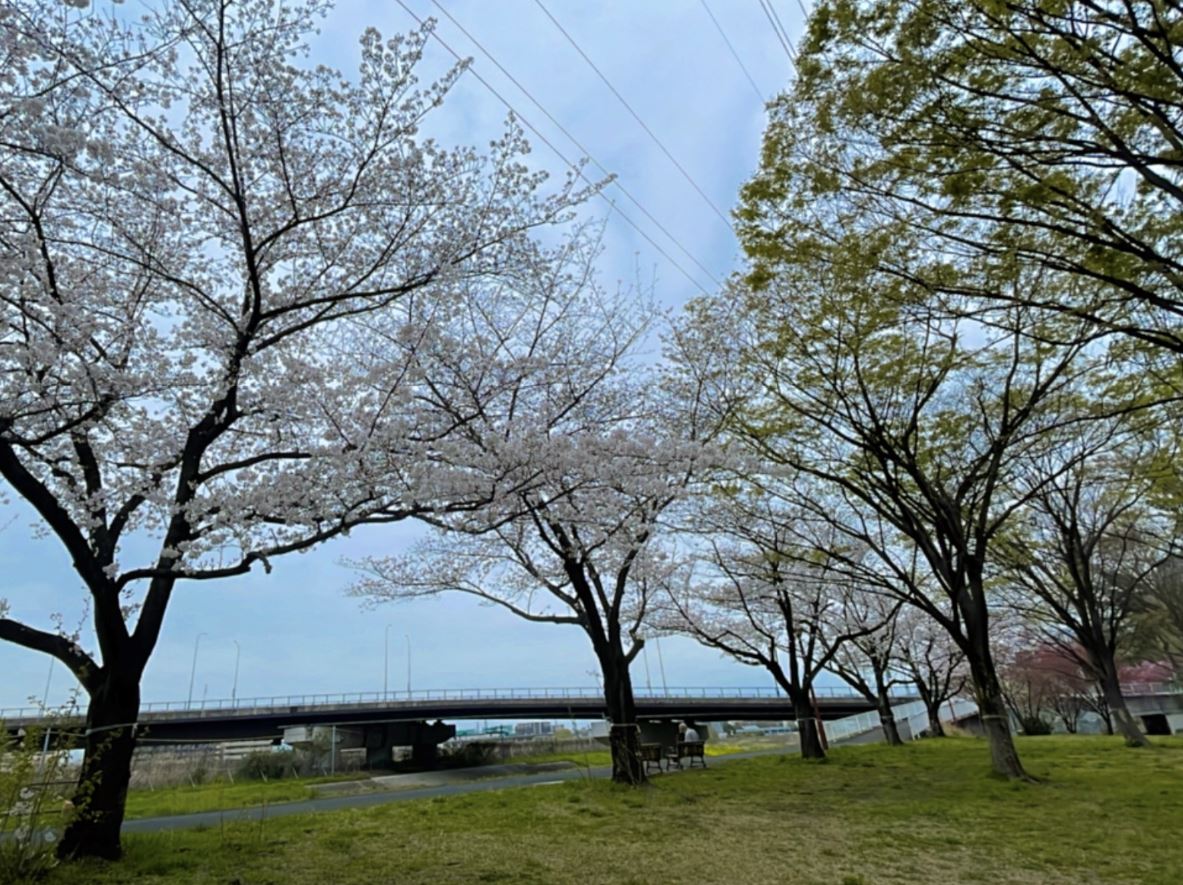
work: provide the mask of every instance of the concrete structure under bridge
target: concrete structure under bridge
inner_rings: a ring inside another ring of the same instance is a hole
[[[606,716],[602,692],[592,688],[558,689],[480,689],[286,696],[205,701],[192,705],[182,702],[143,703],[136,727],[141,744],[190,744],[281,738],[296,746],[336,740],[338,749],[365,747],[367,764],[379,765],[389,761],[393,747],[411,747],[413,758],[430,765],[439,744],[455,736],[455,728],[442,720],[485,719],[544,719],[597,720]],[[778,721],[793,718],[789,701],[773,688],[685,688],[636,692],[637,717],[651,722],[747,720]],[[35,708],[0,709],[0,720],[12,734],[30,727],[50,727],[68,733],[79,746],[85,723],[80,719],[47,719]],[[822,689],[817,692],[818,713],[825,719],[838,719],[871,710],[870,702],[843,689]],[[914,700],[916,696],[900,691],[898,701]]]
[[[1123,689],[1130,712],[1141,721],[1143,729],[1148,735],[1166,735],[1183,733],[1183,685],[1169,683],[1126,684]]]

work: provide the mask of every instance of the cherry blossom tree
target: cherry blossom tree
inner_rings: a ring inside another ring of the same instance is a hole
[[[860,589],[849,581],[846,573],[826,551],[833,539],[819,540],[801,513],[784,500],[756,486],[731,484],[699,504],[691,523],[696,537],[676,572],[672,572],[651,621],[660,630],[684,634],[741,662],[766,669],[786,694],[799,727],[802,757],[824,759],[825,751],[813,695],[814,681],[831,666],[845,644],[882,629],[882,622],[869,617],[859,624],[844,617]]]
[[[435,373],[431,395],[434,406],[463,425],[481,459],[466,454],[466,468],[492,485],[508,474],[519,478],[515,487],[473,509],[428,518],[438,531],[402,556],[372,558],[354,563],[364,575],[351,592],[375,602],[403,600],[449,592],[468,594],[532,622],[577,626],[585,633],[598,660],[610,729],[614,781],[631,784],[645,782],[629,666],[643,647],[643,625],[655,588],[665,581],[671,567],[661,519],[682,498],[692,478],[719,458],[710,445],[711,425],[701,419],[692,390],[671,397],[672,379],[641,364],[634,353],[655,315],[650,304],[631,290],[608,296],[590,270],[595,243],[583,252],[582,273],[567,272],[547,277],[538,296],[528,301],[487,299],[464,317],[463,347],[433,354],[433,364],[453,369]],[[478,374],[497,378],[477,389],[467,380]]]
[[[532,622],[573,625],[585,632],[599,663],[610,730],[613,780],[634,785],[646,780],[640,749],[630,665],[644,645],[642,626],[655,588],[665,581],[671,563],[659,533],[661,514],[677,499],[703,453],[697,445],[655,436],[632,418],[611,429],[572,431],[538,429],[531,462],[537,472],[529,488],[514,496],[504,496],[479,511],[437,522],[441,530],[402,556],[370,559],[358,564],[365,576],[352,591],[376,601],[402,600],[452,591],[471,595]],[[640,402],[639,390],[629,399]]]
[[[439,372],[472,371],[471,388],[493,383],[479,368],[432,361],[468,344],[452,340],[478,293],[517,291],[531,298],[572,254],[570,244],[541,248],[530,231],[563,221],[576,198],[570,181],[548,197],[521,159],[528,146],[512,124],[487,156],[419,136],[424,119],[443,100],[463,69],[421,86],[414,73],[427,33],[384,40],[372,29],[361,37],[359,69],[352,78],[310,62],[305,44],[326,4],[191,0],[161,6],[139,21],[39,0],[20,0],[0,7],[0,476],[5,494],[24,502],[69,557],[85,590],[97,647],[13,613],[30,606],[0,605],[0,638],[52,655],[67,665],[89,696],[78,812],[59,845],[60,855],[117,857],[144,669],[157,643],[171,596],[185,585],[239,575],[284,554],[307,549],[361,523],[471,509],[526,481],[519,459],[497,457],[502,475],[488,469],[487,445],[467,433],[466,416],[441,407],[434,395]],[[130,539],[150,556],[132,560]]]
[[[1173,508],[1156,506],[1155,487],[1158,481],[1151,466],[1170,462],[1174,456],[1154,447],[1147,432],[1134,439],[1128,428],[1114,428],[1111,422],[1093,422],[1041,459],[1034,459],[1025,472],[1024,484],[1031,489],[1022,519],[999,545],[1003,579],[1012,584],[1008,602],[1071,665],[1059,668],[1066,673],[1082,669],[1091,674],[1104,695],[1104,707],[1129,746],[1146,746],[1148,742],[1124,701],[1117,664],[1130,641],[1134,617],[1142,599],[1152,592],[1154,578],[1174,552],[1178,521]],[[1074,693],[1067,690],[1056,696],[1067,697]]]
[[[926,708],[929,723],[928,732],[931,737],[944,737],[945,732],[940,716],[940,706],[960,694],[970,679],[965,662],[965,653],[940,625],[917,607],[907,605],[899,612],[897,625],[896,666],[916,688]]]
[[[850,640],[841,646],[830,662],[829,669],[876,707],[886,741],[891,745],[902,745],[902,741],[891,705],[891,688],[904,681],[892,672],[900,639],[898,614],[903,602],[880,593],[860,592],[856,589],[842,598],[840,621],[850,634]]]

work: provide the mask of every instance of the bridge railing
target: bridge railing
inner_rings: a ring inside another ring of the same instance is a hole
[[[604,696],[598,687],[557,687],[553,688],[493,688],[427,689],[410,691],[313,693],[268,696],[146,702],[141,705],[140,715],[154,713],[202,713],[253,712],[295,707],[347,707],[386,704],[411,705],[436,703],[441,701],[570,699],[598,700]],[[787,701],[786,695],[774,686],[742,687],[724,686],[720,687],[692,687],[634,688],[634,695],[638,700],[733,699],[762,699]],[[0,720],[32,719],[43,715],[38,707],[0,708]],[[839,686],[824,686],[813,689],[818,699],[854,699],[858,697],[850,689]],[[905,685],[892,688],[893,695],[902,699],[913,699],[916,694]]]
[[[1130,683],[1121,685],[1123,695],[1128,696],[1167,695],[1183,693],[1183,684],[1176,682],[1149,682],[1147,683]]]

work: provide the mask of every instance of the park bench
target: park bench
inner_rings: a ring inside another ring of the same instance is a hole
[[[671,766],[677,766],[679,770],[683,768],[682,759],[687,757],[689,767],[694,767],[696,758],[702,767],[706,768],[704,749],[704,741],[678,741],[675,748],[670,751],[667,758]]]
[[[644,764],[644,770],[647,775],[651,765],[656,765],[658,772],[662,772],[662,745],[659,743],[641,743],[641,758]]]

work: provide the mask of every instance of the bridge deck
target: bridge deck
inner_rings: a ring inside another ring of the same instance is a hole
[[[602,695],[595,689],[471,690],[400,694],[303,695],[204,702],[195,707],[169,702],[143,705],[139,719],[140,733],[146,740],[195,741],[230,740],[273,736],[289,725],[343,725],[412,720],[502,719],[535,718],[600,719],[606,712]],[[681,689],[662,694],[643,692],[636,697],[638,718],[670,719],[775,721],[794,718],[788,699],[770,689]],[[819,713],[826,719],[840,718],[873,709],[873,705],[863,697],[839,691],[822,691],[817,699]],[[0,718],[10,730],[28,727],[82,728],[82,719],[47,720],[34,709],[0,710]],[[916,699],[914,695],[899,694],[900,702]]]

